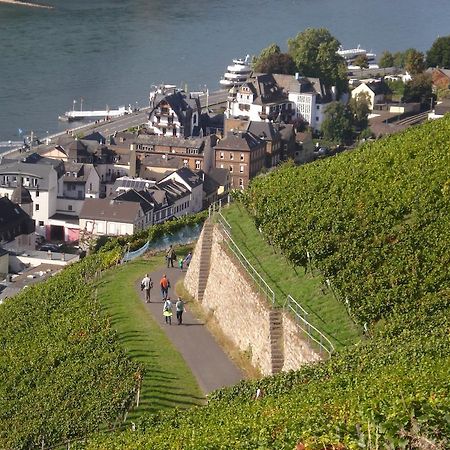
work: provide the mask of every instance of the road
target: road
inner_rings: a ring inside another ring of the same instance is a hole
[[[143,107],[139,111],[106,121],[102,120],[68,128],[70,132],[76,135],[78,133],[86,135],[94,132],[98,132],[107,138],[117,132],[124,131],[128,129],[143,125],[148,122],[148,115],[150,111],[150,107]],[[206,109],[206,105],[208,102],[208,108],[216,106],[224,105],[227,99],[228,91],[218,91],[210,93],[207,97],[206,94],[199,96],[200,102],[202,109]],[[18,147],[2,152],[2,156],[16,157],[21,156]],[[41,137],[40,140],[49,139],[52,146],[58,137],[66,135],[66,131],[51,135],[47,137]],[[44,150],[50,146],[45,144],[41,144],[33,147],[33,151]]]

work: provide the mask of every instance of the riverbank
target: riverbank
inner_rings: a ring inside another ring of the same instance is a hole
[[[37,8],[50,9],[54,9],[54,7],[52,6],[35,3],[26,2],[13,0],[0,0],[0,5],[1,3],[10,4],[24,6]]]

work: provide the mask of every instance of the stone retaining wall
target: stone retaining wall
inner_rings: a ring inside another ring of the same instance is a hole
[[[205,310],[211,312],[227,337],[243,352],[247,353],[252,363],[256,367],[265,375],[272,374],[270,335],[270,325],[269,314],[272,306],[254,290],[252,283],[248,281],[249,276],[242,267],[229,252],[216,225],[213,234],[213,241],[211,257],[211,265],[206,288],[202,303]],[[303,363],[320,360],[320,356],[304,340],[295,323],[287,314],[283,312],[283,341],[284,361],[283,370],[298,369]],[[203,236],[203,232],[196,245],[192,260],[185,279],[185,286],[191,295],[196,297],[198,284],[201,247]]]

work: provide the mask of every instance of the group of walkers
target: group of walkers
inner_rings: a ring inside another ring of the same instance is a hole
[[[165,319],[165,323],[171,325],[174,306],[175,308],[178,325],[182,325],[182,317],[185,310],[185,303],[179,296],[174,305],[169,296],[169,290],[171,287],[167,274],[164,274],[160,281],[160,287],[163,304],[163,316]],[[145,275],[141,282],[141,291],[143,291],[146,303],[151,303],[151,290],[153,287],[153,282],[148,273]],[[170,263],[173,268],[173,261],[176,260],[176,254],[171,244],[166,253],[167,266],[168,268]],[[192,256],[190,251],[187,256],[179,260],[179,266],[182,270],[184,265],[189,266]]]
[[[170,245],[168,251],[167,249],[166,256],[167,268],[172,267],[173,269],[174,265],[174,261],[177,261],[177,256],[174,249],[172,245]],[[178,266],[181,270],[185,267],[189,267],[192,258],[192,254],[190,251],[186,256],[185,258],[179,258],[178,261]]]

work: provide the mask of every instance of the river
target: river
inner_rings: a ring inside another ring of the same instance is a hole
[[[287,39],[308,27],[327,27],[346,48],[358,45],[379,54],[385,49],[395,51],[413,47],[426,52],[435,38],[449,33],[450,2],[446,0],[427,2],[420,0],[260,0],[199,0],[195,1],[127,0],[46,0],[47,4],[54,6],[51,10],[0,4],[0,141],[21,139],[19,128],[26,135],[33,129],[40,137],[66,127],[58,122],[57,116],[74,106],[78,108],[83,97],[83,109],[100,109],[127,104],[142,106],[148,102],[148,93],[152,84],[173,83],[196,91],[207,85],[210,90],[218,89],[218,81],[233,58],[258,53],[264,47],[276,41],[285,50]]]

